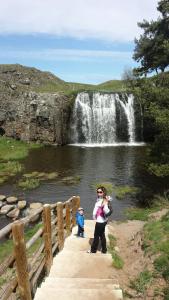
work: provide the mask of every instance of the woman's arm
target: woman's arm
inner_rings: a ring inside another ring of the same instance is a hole
[[[98,208],[99,207],[97,202],[96,201],[93,211],[93,219],[96,220],[96,216]]]

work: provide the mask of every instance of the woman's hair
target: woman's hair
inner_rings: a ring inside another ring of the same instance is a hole
[[[107,191],[105,187],[104,186],[101,186],[97,187],[97,192],[99,189],[103,191],[103,198],[105,198],[107,194]]]

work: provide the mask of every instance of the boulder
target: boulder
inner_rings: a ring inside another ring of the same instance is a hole
[[[0,201],[5,201],[6,200],[6,196],[4,195],[0,195]]]
[[[0,209],[3,205],[3,202],[1,200],[0,203]]]
[[[10,211],[7,215],[9,217],[15,220],[16,219],[18,218],[20,211],[18,208],[14,208],[14,209]]]
[[[24,200],[20,200],[19,202],[18,200],[18,209],[20,209],[20,210],[25,208],[27,204],[28,203]]]
[[[13,196],[9,197],[6,199],[8,204],[16,203],[18,200],[18,198]]]
[[[2,207],[0,211],[0,214],[4,214],[3,215],[8,213],[8,212],[14,208],[16,207],[13,205],[5,205],[3,206]]]
[[[28,212],[28,216],[30,216],[30,217],[34,214],[35,214],[38,209],[44,206],[42,205],[44,204],[37,202],[33,203],[32,204],[31,202],[30,207],[27,211]],[[32,219],[31,217],[31,221],[32,223],[37,222],[40,217],[40,214],[35,215]]]
[[[34,202],[36,203],[31,203],[30,206],[30,210],[35,210],[40,208],[44,205],[43,204],[39,202]]]
[[[27,209],[26,214],[27,216],[31,218],[30,222],[33,223],[37,222],[39,220],[40,216],[40,214],[38,214],[32,217],[32,215],[36,214],[37,209]]]

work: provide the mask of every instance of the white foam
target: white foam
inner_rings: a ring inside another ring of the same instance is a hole
[[[105,143],[101,144],[93,143],[89,144],[85,143],[80,143],[68,144],[68,146],[83,147],[96,147],[94,148],[99,147],[119,147],[123,146],[128,147],[132,147],[145,146],[146,144],[142,142],[137,142],[139,143],[134,142],[132,143],[115,143],[107,144]]]

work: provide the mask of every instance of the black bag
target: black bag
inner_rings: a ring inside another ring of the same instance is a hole
[[[105,217],[109,217],[113,212],[113,208],[111,203],[112,202],[108,201],[108,205],[109,211],[106,215],[105,213]]]

